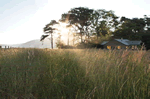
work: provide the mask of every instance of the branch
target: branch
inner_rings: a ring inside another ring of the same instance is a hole
[[[50,35],[42,35],[40,41],[42,41],[47,37]]]

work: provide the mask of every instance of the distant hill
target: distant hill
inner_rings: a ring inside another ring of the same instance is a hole
[[[49,39],[45,39],[42,43],[40,40],[41,39],[36,39],[38,40],[32,40],[22,44],[17,47],[24,48],[51,48],[51,41]],[[56,47],[54,43],[53,47],[54,45],[54,49]]]
[[[8,45],[4,44],[0,44],[1,47],[2,45],[2,48],[5,48],[5,46],[15,47],[24,48],[51,48],[51,41],[49,39],[45,39],[42,43],[42,41],[39,40],[41,39],[35,39],[37,40],[32,40],[25,43],[20,44]],[[56,44],[54,43],[53,47],[56,48]]]

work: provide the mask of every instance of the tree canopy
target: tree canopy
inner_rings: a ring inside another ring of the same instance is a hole
[[[150,35],[150,20],[149,16],[145,15],[144,16],[143,18],[134,18],[130,19],[123,16],[120,19],[116,14],[115,16],[114,11],[110,10],[111,11],[107,11],[104,9],[100,9],[94,10],[96,9],[90,9],[86,7],[77,7],[71,9],[67,12],[62,14],[61,17],[58,22],[54,20],[53,20],[43,28],[45,35],[42,35],[41,40],[41,41],[43,40],[51,34],[51,41],[52,43],[53,39],[52,35],[57,28],[54,28],[53,25],[58,24],[61,22],[66,23],[66,28],[74,28],[74,32],[72,29],[72,33],[75,33],[77,34],[73,36],[79,36],[80,41],[81,43],[85,43],[85,40],[87,39],[89,42],[94,35],[97,39],[97,40],[101,40],[101,41],[107,38],[111,38],[112,33],[115,36],[112,38],[123,38],[133,40],[140,40],[144,42],[149,46],[148,43],[150,40],[145,37]],[[84,38],[83,38],[83,36],[88,38]],[[148,42],[146,41],[147,39],[148,41]]]
[[[68,25],[73,25],[77,27],[78,28],[80,32],[78,33],[81,37],[81,42],[83,42],[82,38],[83,34],[84,36],[88,27],[91,23],[90,22],[90,17],[92,16],[93,10],[93,9],[86,8],[82,7],[77,7],[79,8],[74,8],[69,11],[67,12],[69,13],[66,13],[62,14],[62,16],[60,20],[61,22],[65,22],[70,24]]]
[[[58,24],[60,23],[56,22],[56,20],[51,20],[51,22],[44,27],[43,30],[46,35],[42,35],[40,41],[42,41],[51,34],[51,47],[53,50],[53,34],[56,29],[57,31],[57,28],[53,28],[53,25]]]

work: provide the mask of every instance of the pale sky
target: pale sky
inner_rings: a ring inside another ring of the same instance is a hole
[[[112,10],[114,11],[116,15],[120,17],[123,16],[130,18],[136,17],[140,18],[144,16],[145,15],[150,15],[150,9],[149,4],[150,6],[150,0],[1,0],[0,3],[0,44],[17,44],[24,43],[28,41],[36,39],[40,39],[40,38],[43,33],[43,27],[47,24],[52,20],[54,19],[56,20],[60,19],[61,15],[65,12],[69,11],[71,8],[78,7],[87,7],[95,9],[99,9]]]

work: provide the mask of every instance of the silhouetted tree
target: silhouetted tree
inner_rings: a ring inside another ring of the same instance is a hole
[[[128,39],[137,40],[139,39],[140,41],[141,37],[139,34],[142,33],[144,33],[145,29],[144,31],[146,24],[144,20],[144,18],[141,18],[137,19],[139,18],[134,18],[130,19],[125,17],[121,17],[120,22],[121,25],[120,26],[114,33],[114,36],[118,38],[122,38],[120,37]]]
[[[44,39],[50,35],[51,35],[51,47],[53,50],[53,34],[55,30],[56,30],[58,29],[52,27],[56,24],[60,24],[54,20],[50,20],[52,21],[44,27],[43,30],[46,35],[42,35],[40,41],[44,40]]]
[[[91,25],[93,26],[90,26],[94,29],[95,33],[95,34],[97,37],[98,40],[98,37],[103,35],[104,37],[106,34],[110,34],[111,30],[109,29],[116,29],[119,23],[117,19],[119,18],[114,14],[114,12],[110,10],[111,11],[107,11],[103,9],[97,9],[99,10],[94,10],[91,19],[92,17],[91,21]]]
[[[61,21],[69,23],[69,25],[73,25],[77,27],[78,28],[80,32],[77,34],[79,34],[81,38],[81,42],[83,42],[82,36],[86,34],[85,33],[87,29],[87,28],[91,23],[90,22],[90,18],[92,14],[93,10],[93,9],[86,8],[82,7],[77,7],[79,8],[74,8],[69,11],[67,12],[69,13],[66,13],[62,14],[62,16],[60,20]]]

